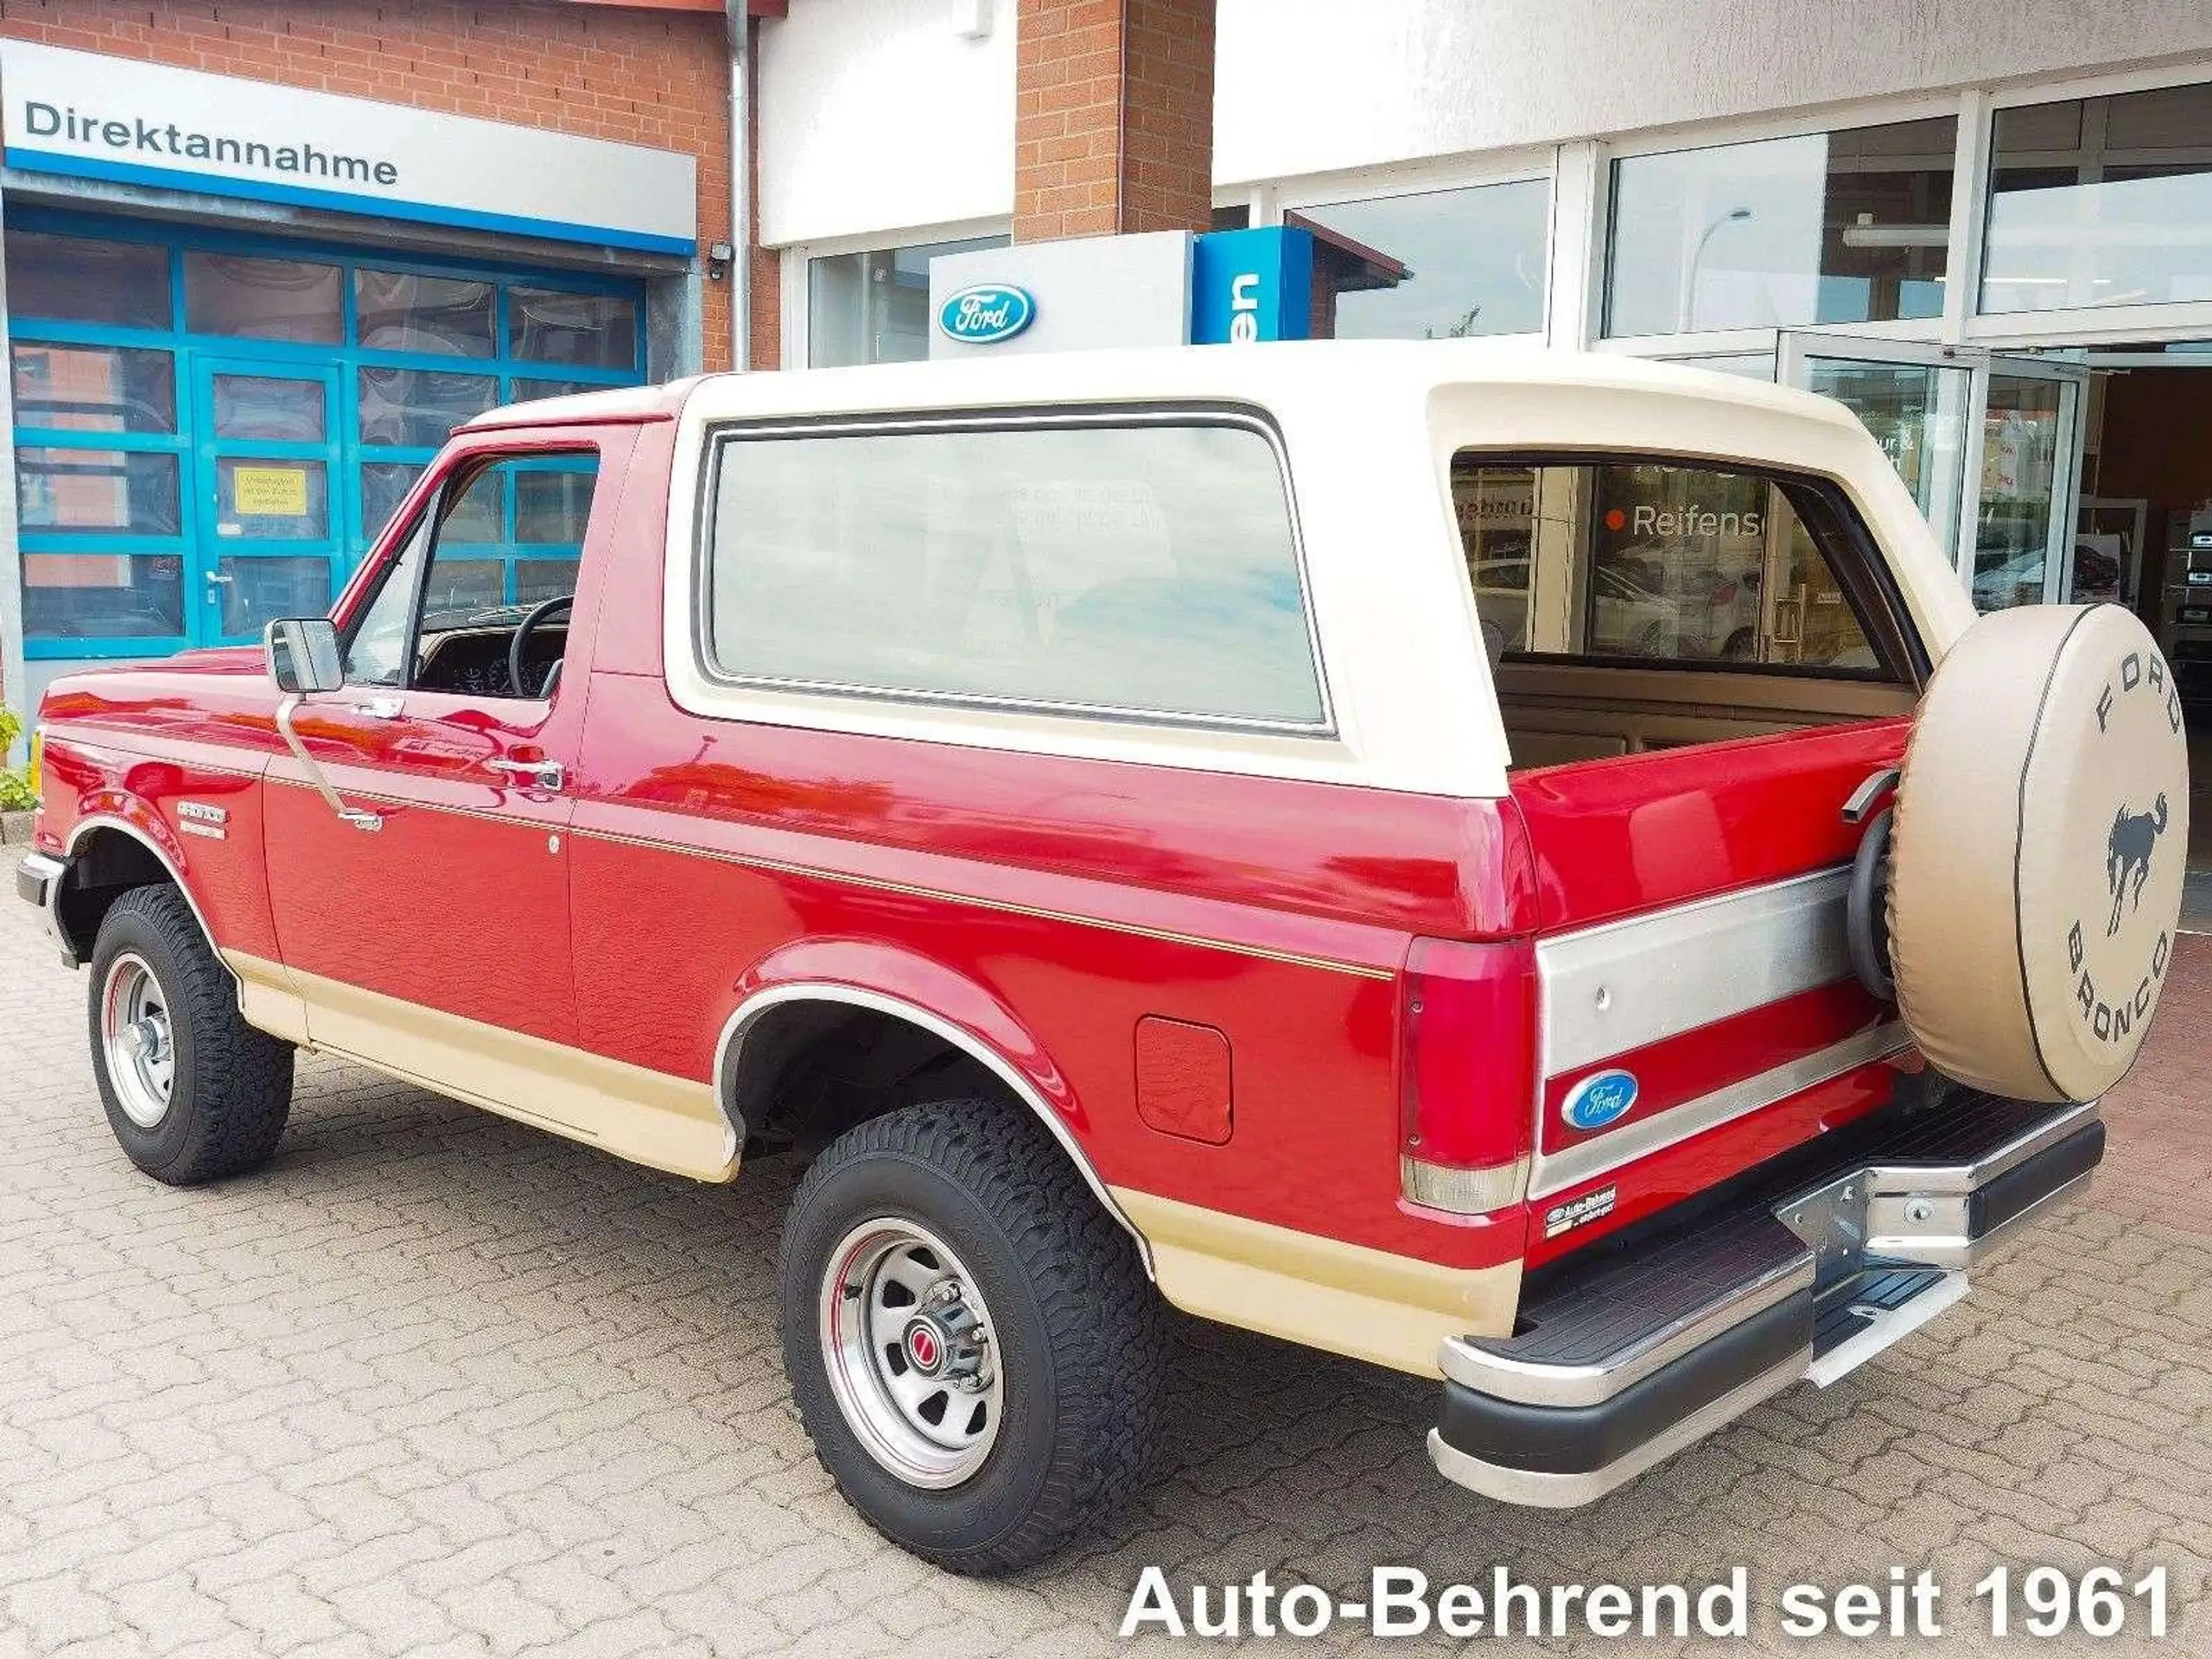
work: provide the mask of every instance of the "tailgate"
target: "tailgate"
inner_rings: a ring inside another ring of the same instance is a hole
[[[1529,1188],[1529,1262],[1534,1267],[1736,1174],[1887,1102],[1900,1066],[1917,1064],[1896,1013],[1859,986],[1849,963],[1845,905],[1859,827],[1843,819],[1842,806],[1870,775],[1900,763],[1911,722],[1896,718],[1522,773],[1511,784],[1535,852],[1541,899],[1539,1118]]]

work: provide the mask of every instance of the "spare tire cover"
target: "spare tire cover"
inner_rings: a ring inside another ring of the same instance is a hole
[[[1987,615],[1971,626],[1941,662],[1922,700],[1897,791],[1888,910],[1899,1013],[1931,1065],[1950,1077],[1999,1094],[2040,1101],[2091,1100],[2116,1082],[2132,1063],[2164,987],[2181,901],[2189,835],[2187,741],[2171,672],[2151,634],[2129,610],[2106,606],[2034,606]]]

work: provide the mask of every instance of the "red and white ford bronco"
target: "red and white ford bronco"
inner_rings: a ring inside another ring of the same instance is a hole
[[[2104,1145],[2096,1099],[2129,1065],[2158,998],[2181,895],[2189,792],[2178,701],[2151,637],[2117,607],[2037,607],[1979,620],[1880,450],[1837,405],[1772,386],[1637,364],[1430,343],[1113,353],[708,379],[496,410],[455,435],[325,619],[271,623],[265,650],[224,649],[58,681],[39,712],[42,810],[18,885],[89,978],[92,1053],[112,1131],[148,1174],[181,1185],[250,1171],[277,1149],[300,1046],[338,1055],[671,1173],[727,1183],[749,1154],[810,1157],[782,1235],[784,1348],[798,1411],[841,1490],[887,1535],[949,1568],[991,1573],[1039,1560],[1131,1489],[1157,1427],[1165,1306],[1437,1380],[1437,1468],[1496,1499],[1582,1504],[1800,1379],[1827,1384],[1953,1301],[1994,1239],[2086,1181]]]

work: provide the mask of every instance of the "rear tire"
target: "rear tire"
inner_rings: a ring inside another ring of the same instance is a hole
[[[1165,1364],[1166,1318],[1128,1237],[1102,1207],[1061,1151],[1019,1105],[987,1097],[911,1106],[858,1126],[831,1143],[802,1181],[785,1226],[780,1261],[784,1354],[796,1402],[817,1455],[849,1503],[891,1541],[954,1573],[1007,1573],[1045,1559],[1114,1510],[1138,1484],[1156,1434]]]
[[[238,1011],[236,984],[213,954],[189,904],[176,888],[163,885],[134,888],[115,901],[100,924],[91,966],[90,1027],[94,1073],[111,1130],[133,1164],[158,1180],[181,1186],[218,1179],[257,1168],[273,1154],[287,1122],[294,1078],[293,1047],[247,1025]]]

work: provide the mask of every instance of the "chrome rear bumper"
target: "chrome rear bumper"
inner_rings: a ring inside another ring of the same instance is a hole
[[[1428,1443],[1439,1471],[1462,1485],[1505,1501],[1553,1508],[1588,1503],[1800,1379],[1825,1387],[1920,1326],[1966,1294],[1966,1271],[2018,1224],[2084,1189],[2105,1148],[2098,1105],[2039,1106],[1956,1090],[1930,1105],[1891,1109],[1792,1153],[1530,1278],[1519,1331],[1510,1338],[1456,1338],[1443,1344],[1444,1413]]]

